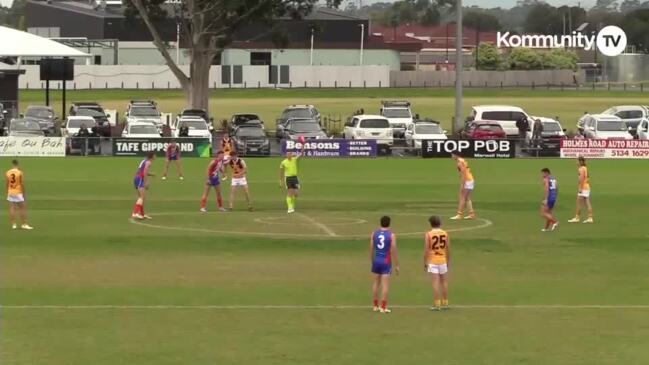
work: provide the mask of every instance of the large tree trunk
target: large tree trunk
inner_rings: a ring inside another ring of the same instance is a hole
[[[210,52],[194,51],[191,59],[189,83],[184,89],[187,100],[187,104],[193,108],[203,109],[209,112],[209,74],[212,64],[213,56]]]

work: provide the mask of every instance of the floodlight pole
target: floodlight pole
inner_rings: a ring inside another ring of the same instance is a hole
[[[314,43],[314,29],[315,28],[311,27],[310,47],[310,64],[312,67],[313,63]]]
[[[181,22],[177,21],[176,38],[176,62],[177,66],[179,64],[180,54],[180,23]]]
[[[364,23],[362,23],[360,24],[361,30],[360,49],[360,54],[359,65],[362,66],[363,64],[363,60],[364,42],[364,35],[365,27]]]
[[[463,62],[462,58],[463,56],[462,47],[463,43],[462,36],[463,31],[462,18],[462,0],[456,0],[456,45],[455,43],[456,51],[456,65],[455,74],[456,78],[455,113],[453,124],[453,133],[457,135],[462,127],[463,101],[463,93],[462,86],[463,82],[462,77]]]

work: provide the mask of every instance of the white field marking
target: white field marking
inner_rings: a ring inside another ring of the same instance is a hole
[[[0,305],[0,309],[31,309],[35,310],[42,309],[85,310],[140,310],[144,309],[161,310],[274,310],[278,309],[287,310],[366,310],[372,307],[368,305],[350,305],[342,304],[340,305]],[[460,304],[451,306],[452,309],[483,310],[586,310],[609,309],[624,309],[649,310],[649,305],[605,305],[593,304],[577,305],[549,304],[545,305],[541,304],[501,305]],[[425,309],[430,307],[430,305],[397,305],[390,305],[391,308],[406,309]]]
[[[267,224],[271,224],[276,225],[274,224],[291,225],[302,225],[299,223],[286,221],[286,217],[267,217],[263,218],[257,218],[253,220],[258,223]],[[333,223],[326,223],[330,226],[334,226],[341,225],[339,226],[350,225],[355,225],[367,223],[367,221],[363,219],[341,218],[337,218],[333,217],[332,219],[339,220],[341,222]],[[313,224],[309,222],[305,224]]]
[[[301,213],[297,213],[297,215],[303,218],[315,226],[319,228],[331,237],[337,237],[338,235],[331,229],[324,224],[321,223],[312,218],[311,217]]]
[[[218,230],[203,228],[180,227],[174,226],[158,225],[154,224],[149,221],[141,221],[129,219],[130,223],[147,227],[166,230],[190,232],[211,233],[239,236],[250,236],[273,237],[281,238],[285,237],[294,238],[342,239],[359,239],[366,238],[368,234],[362,234],[340,235],[334,233],[335,236],[328,235],[324,236],[320,234],[298,233],[284,233],[262,232]],[[492,221],[478,217],[475,221],[483,221],[480,225],[456,228],[445,229],[446,232],[461,232],[482,229],[493,225]],[[404,236],[409,237],[423,235],[425,232],[396,233],[400,237]],[[173,215],[177,213],[157,213],[151,215],[154,217],[157,215]],[[426,216],[422,214],[415,214],[418,216]]]

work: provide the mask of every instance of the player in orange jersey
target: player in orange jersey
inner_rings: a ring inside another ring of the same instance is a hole
[[[591,193],[590,178],[586,162],[584,157],[579,157],[577,162],[578,166],[579,183],[576,204],[576,213],[575,217],[569,220],[570,223],[576,223],[580,222],[582,205],[587,208],[588,218],[583,221],[583,223],[594,223],[593,216],[593,212],[590,193]]]
[[[452,152],[451,156],[456,162],[461,181],[457,214],[449,219],[451,220],[470,219],[475,219],[476,215],[472,204],[471,195],[474,189],[475,183],[471,170],[467,162],[464,158],[461,158],[458,152]],[[465,207],[468,211],[468,216],[463,216]]]
[[[7,171],[5,175],[6,179],[7,200],[9,203],[9,215],[12,229],[17,229],[16,219],[16,211],[19,212],[21,220],[21,229],[28,230],[34,229],[27,222],[27,210],[25,202],[25,189],[23,173],[20,168],[17,160],[13,160],[11,169]]]
[[[441,228],[441,219],[437,216],[430,216],[429,221],[432,229],[425,234],[425,241],[423,261],[425,271],[431,275],[434,298],[434,306],[429,309],[433,310],[448,309],[448,269],[450,265],[450,239],[448,233]]]

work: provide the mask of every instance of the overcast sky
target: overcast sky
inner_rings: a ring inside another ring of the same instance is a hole
[[[505,8],[511,7],[516,4],[517,0],[464,0],[463,4],[467,6],[474,5],[479,5],[482,7],[497,7],[499,6]],[[580,2],[583,7],[590,7],[597,1],[595,0],[545,0],[549,3],[556,6],[565,5],[576,5]],[[13,0],[0,0],[0,4],[6,6],[10,6]],[[370,0],[370,2],[376,2],[382,0]]]

